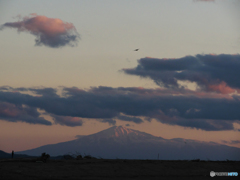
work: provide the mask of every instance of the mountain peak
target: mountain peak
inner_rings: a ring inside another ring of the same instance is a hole
[[[98,138],[115,137],[113,138],[125,137],[129,135],[140,135],[144,136],[143,135],[141,132],[121,126],[113,126],[113,127],[106,129],[95,134],[93,134],[93,136],[97,136]]]
[[[114,132],[116,138],[117,137],[118,137],[127,135],[131,133],[135,133],[136,135],[136,132],[134,130],[126,128],[126,127],[119,126],[115,126],[114,129],[115,134]]]

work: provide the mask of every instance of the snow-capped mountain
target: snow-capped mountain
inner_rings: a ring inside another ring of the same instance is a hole
[[[93,156],[98,158],[99,157],[109,159],[155,159],[170,160],[202,159],[205,160],[209,159],[212,160],[240,160],[240,148],[232,147],[211,142],[204,142],[193,140],[177,138],[171,139],[166,139],[135,130],[120,126],[114,126],[110,128],[91,135],[81,136],[75,140],[54,144],[42,146],[34,149],[18,152],[16,153],[38,156],[45,152],[53,156],[68,154],[77,154],[79,153]]]

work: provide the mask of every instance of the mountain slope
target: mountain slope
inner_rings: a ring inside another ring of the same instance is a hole
[[[0,157],[1,159],[5,159],[12,158],[12,154],[11,153],[7,153],[1,150],[0,151]],[[30,156],[23,154],[14,154],[14,158],[25,158],[30,157]]]
[[[5,152],[1,150],[0,151],[0,158],[10,158],[12,156],[10,154]]]
[[[159,153],[159,159],[166,160],[183,160],[187,159],[220,160],[240,160],[240,148],[230,147],[225,145],[221,145],[216,143],[211,143],[192,140],[187,140],[179,138],[171,139],[165,139],[158,137],[142,132],[120,126],[115,126],[108,129],[101,131],[97,133],[86,136],[82,136],[77,139],[70,141],[42,146],[34,149],[23,151],[18,153],[30,155],[40,155],[43,151],[53,156],[61,155],[71,153],[89,154],[95,157],[99,157],[113,159],[117,158],[126,159],[157,159]]]

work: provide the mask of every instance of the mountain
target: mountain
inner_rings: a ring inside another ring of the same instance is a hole
[[[0,151],[0,157],[1,159],[5,159],[12,158],[12,154],[11,153],[7,153],[1,150]],[[30,157],[30,156],[22,154],[14,154],[14,158],[26,158]]]
[[[0,158],[10,158],[12,156],[10,154],[5,152],[1,150],[0,151]]]
[[[42,146],[34,149],[18,152],[18,154],[25,154],[34,156],[38,156],[45,152],[53,156],[68,154],[83,154],[109,159],[158,159],[158,153],[159,155],[159,159],[164,160],[190,160],[195,159],[208,160],[240,160],[240,148],[232,147],[211,142],[205,142],[187,139],[178,138],[170,139],[166,139],[142,132],[120,126],[114,126],[110,128],[91,135],[79,136],[75,140]]]

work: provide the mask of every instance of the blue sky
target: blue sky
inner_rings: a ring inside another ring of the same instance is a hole
[[[77,135],[94,133],[114,125],[124,125],[129,124],[129,128],[133,128],[166,138],[180,137],[185,138],[219,142],[231,142],[239,139],[239,119],[233,122],[234,128],[230,129],[206,130],[199,119],[195,121],[198,125],[185,126],[185,116],[175,115],[181,123],[174,123],[164,122],[168,117],[158,116],[152,112],[143,114],[134,111],[130,112],[121,108],[113,110],[120,114],[113,116],[107,115],[103,118],[95,114],[96,118],[78,113],[74,115],[69,112],[62,114],[39,104],[37,99],[34,105],[26,101],[22,102],[22,96],[16,97],[11,94],[15,90],[22,94],[38,95],[44,96],[38,89],[45,89],[48,96],[54,91],[45,88],[56,88],[59,95],[64,88],[71,95],[77,98],[83,97],[74,91],[73,87],[86,91],[89,102],[96,103],[92,98],[92,94],[97,99],[99,94],[106,96],[110,93],[122,95],[127,92],[142,93],[136,90],[143,88],[145,92],[156,94],[156,98],[164,93],[157,88],[167,88],[156,83],[156,76],[151,76],[147,70],[144,76],[135,71],[145,59],[148,64],[153,59],[170,60],[174,58],[179,62],[186,56],[190,56],[214,54],[218,57],[217,61],[222,62],[220,54],[227,54],[236,59],[232,65],[236,67],[239,57],[234,55],[240,53],[240,33],[239,12],[240,2],[236,0],[197,1],[189,0],[115,0],[82,0],[78,1],[70,0],[35,1],[25,0],[19,1],[12,0],[8,1],[0,1],[0,24],[4,27],[0,32],[0,87],[9,86],[8,90],[1,90],[11,92],[8,100],[6,94],[2,95],[0,111],[1,126],[6,128],[1,133],[1,145],[0,149],[8,151],[12,149],[23,150],[50,143],[73,139]],[[18,32],[16,28],[11,28],[5,23],[21,22],[23,17],[30,17],[31,12],[49,18],[56,18],[68,23],[72,23],[80,37],[76,47],[66,45],[59,47],[50,47],[45,45],[37,46],[35,42],[36,36],[28,32]],[[216,97],[222,100],[232,98],[232,89],[238,91],[238,85],[233,83],[238,80],[230,76],[231,80],[222,78],[218,84],[214,81],[215,74],[211,71],[213,80],[210,84],[205,84],[201,92],[206,97]],[[10,108],[27,113],[34,111],[39,121],[41,116],[53,124],[49,126],[36,123],[31,123],[21,116],[8,117],[3,112]],[[177,80],[192,90],[203,86],[203,82],[188,78]],[[147,96],[148,100],[143,102],[143,106],[151,106],[151,98]],[[179,93],[179,89],[169,89],[168,95]],[[227,126],[229,122],[225,119],[218,124]],[[11,97],[19,98],[19,102],[11,102]],[[81,105],[81,109],[94,108],[96,107]],[[198,108],[190,108],[185,112],[198,111]],[[113,88],[111,91],[99,88],[99,86]],[[210,119],[203,119],[204,123],[212,121],[215,116]],[[160,111],[164,111],[164,107],[154,106]],[[122,69],[130,69],[133,74],[127,73]],[[163,81],[163,76],[157,76],[158,80]],[[16,138],[22,145],[15,145]],[[66,111],[69,104],[65,103],[64,107]],[[99,99],[100,103],[105,104],[104,100]],[[206,63],[204,55],[202,62]],[[140,124],[138,118],[143,119]],[[203,69],[200,73],[208,71]],[[134,51],[137,47],[140,51]],[[143,64],[140,68],[146,68]],[[239,147],[239,143],[233,145]],[[170,107],[168,112],[173,111]],[[213,67],[218,67],[217,63]],[[190,92],[196,96],[195,92]],[[120,90],[116,88],[125,88]]]

